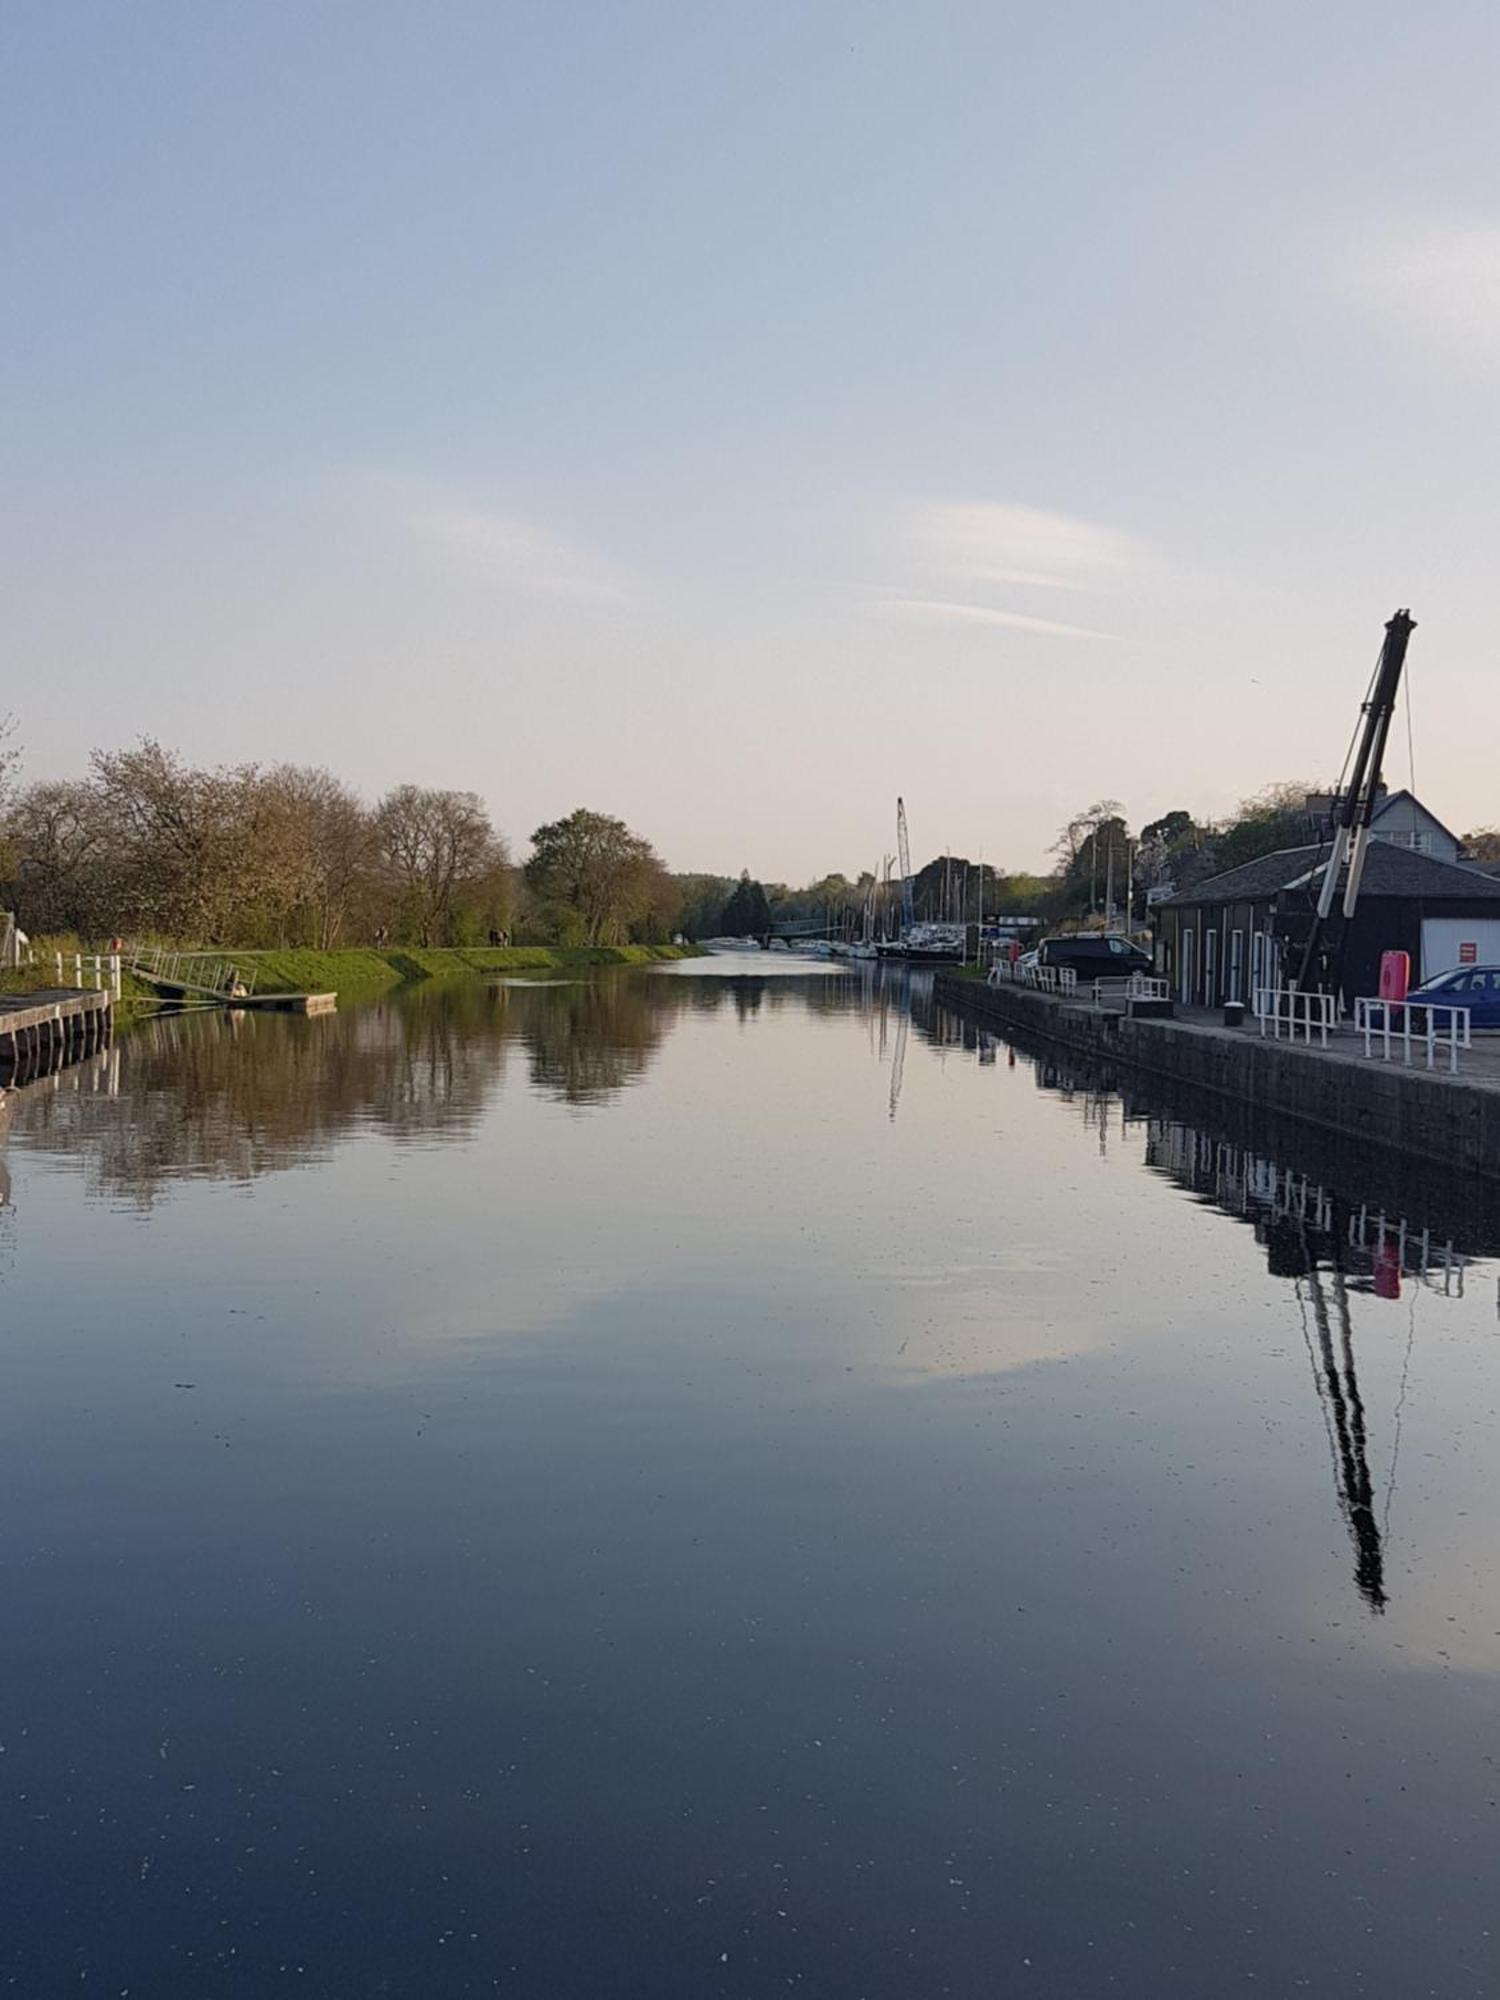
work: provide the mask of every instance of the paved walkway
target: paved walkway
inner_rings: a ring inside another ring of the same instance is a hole
[[[1500,1090],[1500,1031],[1475,1031],[1472,1048],[1459,1050],[1456,1075],[1450,1071],[1448,1050],[1439,1048],[1435,1053],[1433,1070],[1426,1072],[1426,1046],[1414,1034],[1411,1069],[1472,1086]],[[1364,1037],[1346,1022],[1330,1032],[1326,1050],[1315,1035],[1309,1044],[1299,1033],[1295,1048],[1334,1061],[1384,1066],[1381,1037],[1372,1037],[1372,1057],[1366,1058]],[[1223,1026],[1222,1010],[1179,1006],[1173,1018],[1178,1025],[1194,1032],[1220,1036],[1228,1039],[1261,1038],[1260,1023],[1248,1015],[1243,1029],[1230,1029]],[[1401,1045],[1393,1032],[1391,1066],[1403,1069]],[[1274,1039],[1268,1029],[1265,1039]],[[1281,1040],[1289,1040],[1284,1031]]]

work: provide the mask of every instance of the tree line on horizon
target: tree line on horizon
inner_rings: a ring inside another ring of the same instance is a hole
[[[325,769],[287,764],[197,768],[150,738],[124,751],[96,751],[83,778],[16,783],[16,755],[0,727],[0,902],[32,936],[145,934],[206,945],[333,948],[375,941],[421,946],[476,945],[496,936],[569,946],[665,941],[676,930],[681,894],[649,842],[616,817],[582,808],[534,830],[529,859],[518,867],[477,793],[399,784],[372,805]]]
[[[873,895],[893,924],[895,895],[871,874],[828,873],[800,887],[709,873],[670,873],[649,842],[618,818],[582,807],[533,831],[529,858],[518,866],[477,793],[401,784],[370,805],[328,770],[291,764],[196,767],[149,738],[124,751],[95,751],[84,777],[20,784],[13,721],[0,716],[0,901],[33,936],[141,933],[211,945],[336,947],[382,939],[399,945],[474,945],[501,934],[516,942],[600,945],[764,934],[776,924],[806,921],[857,931]],[[1131,831],[1119,801],[1104,799],[1073,815],[1057,835],[1051,872],[1008,871],[950,854],[932,859],[912,879],[917,920],[1035,917],[1050,925],[1123,910],[1129,886],[1132,918],[1144,918],[1149,890],[1169,883],[1179,890],[1261,855],[1316,839],[1305,783],[1280,782],[1250,797],[1221,822],[1202,821],[1178,807]],[[1500,859],[1500,829],[1477,827],[1464,840],[1474,858]]]

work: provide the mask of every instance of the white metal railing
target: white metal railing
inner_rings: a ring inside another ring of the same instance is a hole
[[[1057,995],[1070,996],[1077,990],[1077,975],[1073,969],[1065,967],[1025,966],[1007,959],[998,959],[992,966],[987,977],[987,984],[1014,984]]]
[[[68,983],[76,989],[106,991],[117,1001],[122,996],[122,959],[119,953],[85,953],[80,951],[66,952],[56,949],[46,954],[30,951],[16,962],[18,967],[34,968],[51,962],[55,985],[60,988]]]
[[[74,952],[71,956],[74,987],[108,992],[115,1000],[121,997],[121,981],[122,961],[119,953],[90,953]]]
[[[218,954],[175,950],[163,947],[138,945],[130,948],[128,954],[131,968],[151,983],[213,994],[250,993],[254,987],[254,969]]]
[[[1104,1009],[1119,1008],[1122,1012],[1127,1011],[1131,1002],[1137,1000],[1166,1001],[1171,999],[1171,984],[1166,979],[1137,972],[1127,975],[1098,978],[1092,984],[1094,1006]]]
[[[1321,991],[1305,992],[1295,988],[1268,987],[1256,990],[1256,1005],[1262,1038],[1269,1032],[1277,1040],[1284,1034],[1293,1042],[1300,1038],[1310,1044],[1316,1034],[1322,1047],[1327,1047],[1329,1031],[1336,1025],[1337,995]]]
[[[1415,1051],[1422,1056],[1428,1069],[1434,1068],[1439,1054],[1446,1051],[1450,1073],[1457,1073],[1459,1051],[1472,1048],[1470,1008],[1422,1001],[1416,1005],[1375,998],[1363,998],[1356,1000],[1356,1031],[1363,1034],[1366,1057],[1379,1053],[1388,1062],[1396,1053],[1407,1066],[1413,1065]],[[1413,1014],[1422,1017],[1414,1033]]]

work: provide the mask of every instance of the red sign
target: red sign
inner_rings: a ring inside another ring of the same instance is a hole
[[[1459,947],[1459,964],[1476,964],[1478,959],[1477,943],[1473,941],[1462,941]]]

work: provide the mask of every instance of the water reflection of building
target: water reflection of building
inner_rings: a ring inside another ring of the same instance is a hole
[[[1356,1587],[1374,1611],[1387,1603],[1382,1527],[1376,1516],[1365,1408],[1357,1371],[1351,1300],[1359,1292],[1388,1300],[1400,1299],[1404,1283],[1460,1298],[1471,1259],[1449,1235],[1350,1198],[1266,1153],[1254,1151],[1170,1118],[1147,1120],[1146,1164],[1250,1226],[1265,1252],[1269,1274],[1291,1281],[1299,1308],[1303,1337],[1328,1439],[1336,1499],[1354,1549]]]
[[[1288,1223],[1293,1227],[1297,1241],[1311,1243],[1324,1266],[1339,1270],[1350,1288],[1390,1299],[1400,1298],[1403,1278],[1448,1295],[1463,1296],[1465,1272],[1471,1261],[1450,1235],[1437,1236],[1430,1221],[1418,1226],[1402,1215],[1391,1216],[1363,1201],[1355,1203],[1268,1154],[1248,1149],[1174,1119],[1146,1118],[1146,1164],[1250,1226],[1265,1249],[1272,1275],[1293,1275],[1285,1265]]]
[[[1351,1540],[1356,1588],[1372,1611],[1387,1603],[1384,1522],[1376,1505],[1366,1404],[1359,1377],[1352,1305],[1360,1294],[1387,1302],[1424,1292],[1460,1299],[1476,1260],[1500,1252],[1500,1220],[1480,1189],[1449,1175],[1297,1124],[1135,1074],[1100,1070],[1040,1042],[1019,1044],[1037,1088],[1072,1102],[1101,1149],[1143,1131],[1145,1165],[1248,1227],[1264,1252],[1268,1273],[1291,1283],[1328,1445],[1336,1503]],[[1403,1391],[1397,1399],[1384,1512],[1394,1491]]]

